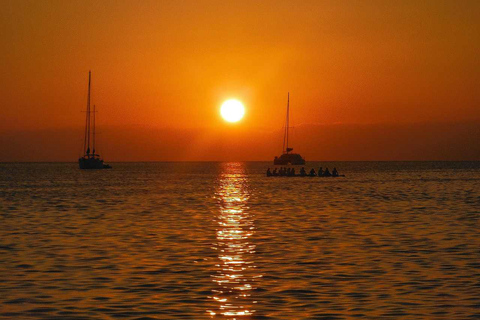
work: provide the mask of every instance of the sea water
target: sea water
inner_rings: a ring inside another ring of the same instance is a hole
[[[305,168],[336,167],[346,178],[288,177],[265,177],[265,171],[272,163],[114,163],[111,170],[79,170],[77,163],[0,163],[0,319],[385,319],[480,319],[480,162],[308,162]]]

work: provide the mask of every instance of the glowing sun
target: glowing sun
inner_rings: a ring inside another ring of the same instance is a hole
[[[245,109],[243,105],[240,101],[233,99],[229,99],[222,104],[220,111],[221,115],[223,119],[229,122],[237,122],[242,119],[245,113]]]

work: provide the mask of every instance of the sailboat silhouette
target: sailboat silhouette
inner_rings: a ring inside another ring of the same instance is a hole
[[[100,155],[96,153],[95,146],[95,106],[95,104],[93,108],[93,121],[91,121],[90,98],[91,77],[91,73],[89,70],[88,91],[87,105],[86,116],[85,131],[84,140],[83,156],[79,158],[79,165],[80,169],[108,169],[112,166],[103,163],[105,162],[101,159]],[[92,141],[92,151],[90,148]],[[92,128],[92,123],[93,125],[93,131]]]
[[[305,160],[300,154],[292,153],[293,148],[289,147],[289,94],[288,92],[287,105],[286,124],[284,133],[284,137],[282,155],[274,157],[274,165],[305,165]]]

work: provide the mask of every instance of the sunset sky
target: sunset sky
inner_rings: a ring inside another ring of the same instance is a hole
[[[0,135],[1,161],[76,161],[81,148],[87,93],[88,70],[92,70],[92,104],[97,105],[100,151],[107,161],[218,160],[270,160],[282,150],[282,134],[288,91],[290,96],[293,148],[309,160],[480,160],[480,1],[122,1],[4,1],[0,1]],[[220,105],[232,97],[246,105],[245,117],[237,123],[229,123],[220,118]]]

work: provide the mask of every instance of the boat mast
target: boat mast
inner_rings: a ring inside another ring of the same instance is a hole
[[[283,153],[288,153],[288,143],[289,125],[289,94],[288,92],[287,101],[287,111],[285,129],[284,134],[283,149]]]
[[[96,111],[96,107],[94,104],[93,113],[93,155],[95,158],[95,125]]]
[[[87,136],[88,120],[88,108],[87,106],[86,119],[85,125],[84,142],[84,155],[86,154],[87,144]]]
[[[88,157],[90,153],[90,128],[91,124],[90,117],[90,101],[91,75],[91,71],[89,71],[88,93],[87,102],[87,150],[86,152]]]
[[[288,91],[287,102],[287,118],[286,123],[287,121],[286,130],[286,148],[287,154],[289,151],[288,141],[289,135],[289,93]]]
[[[89,155],[90,151],[90,94],[91,76],[91,72],[89,71],[88,92],[87,104],[86,117],[85,129],[84,142],[84,155]]]

